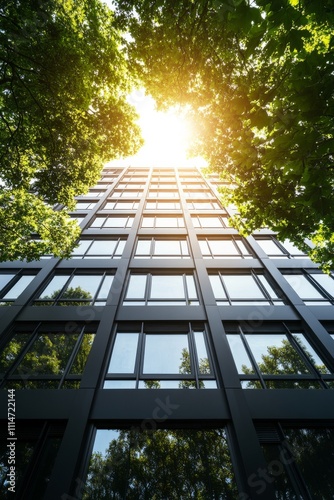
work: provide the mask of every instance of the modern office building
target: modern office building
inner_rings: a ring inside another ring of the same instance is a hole
[[[78,200],[75,214],[83,228],[79,244],[68,261],[46,256],[38,262],[9,262],[0,264],[1,305],[0,312],[1,430],[0,495],[2,499],[39,500],[93,500],[282,499],[325,500],[334,499],[334,278],[325,274],[288,241],[278,242],[273,232],[264,229],[245,239],[229,226],[229,212],[218,202],[218,176],[204,177],[198,168],[105,168],[100,182]]]

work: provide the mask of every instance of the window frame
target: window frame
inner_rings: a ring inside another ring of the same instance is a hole
[[[58,382],[58,386],[51,388],[54,390],[63,389],[67,382],[77,384],[82,380],[83,374],[94,342],[98,324],[93,322],[89,326],[82,323],[75,324],[75,328],[68,328],[68,323],[53,323],[41,322],[37,324],[23,324],[17,323],[5,337],[1,343],[0,350],[4,350],[17,335],[24,334],[31,336],[21,348],[8,368],[0,374],[0,388],[10,388],[10,383],[14,383],[22,382],[24,386],[19,389],[27,389],[31,390],[31,387],[25,387],[26,383]],[[66,362],[65,367],[56,374],[49,373],[43,374],[27,374],[24,368],[24,374],[20,373],[15,374],[26,356],[29,352],[33,352],[33,347],[35,343],[41,335],[55,334],[64,335],[72,335],[76,333],[78,336],[73,345],[72,350]],[[71,373],[72,368],[77,358],[84,340],[85,335],[92,335],[93,339],[85,363],[85,365],[81,373]],[[37,386],[33,389],[39,389]]]
[[[137,239],[134,251],[133,258],[136,259],[175,259],[179,258],[182,259],[187,259],[191,258],[190,249],[189,243],[186,237],[182,238],[170,237],[171,238],[165,237],[166,238],[160,237],[147,237],[141,236],[137,238]],[[161,254],[155,255],[156,241],[177,241],[180,245],[180,254],[176,255],[171,255],[166,252],[165,254]],[[141,241],[150,241],[150,248],[149,253],[145,253],[137,254],[138,244]],[[188,252],[183,254],[182,244],[181,246],[182,241],[186,243]]]
[[[89,305],[92,306],[103,306],[105,305],[112,286],[115,273],[113,269],[104,270],[79,268],[78,269],[60,271],[60,270],[53,273],[48,281],[44,283],[35,296],[32,303],[33,306],[49,306],[53,307],[54,306],[61,307],[73,306],[77,307],[79,301],[81,306]],[[73,298],[69,299],[61,297],[71,286],[72,280],[79,276],[100,276],[101,278],[96,288],[94,295],[90,298]],[[59,276],[63,276],[66,279],[61,287],[57,292],[57,296],[51,299],[39,298],[55,278]],[[111,283],[108,291],[105,297],[99,298],[99,295],[104,285],[105,279],[110,276],[112,277]],[[59,302],[67,302],[66,306],[62,304],[59,305]]]
[[[251,328],[246,325],[234,324],[225,323],[224,327],[232,356],[234,360],[234,357],[230,344],[229,337],[238,336],[241,340],[245,352],[248,357],[253,373],[249,374],[239,373],[236,361],[234,361],[240,382],[243,388],[256,389],[279,389],[279,387],[270,387],[270,383],[281,382],[290,382],[291,384],[305,382],[310,384],[315,383],[319,386],[315,389],[329,389],[332,387],[325,382],[327,381],[334,385],[334,371],[324,360],[318,349],[314,346],[305,329],[298,325],[289,325],[283,321],[274,325],[268,325],[264,324],[255,328]],[[263,374],[258,364],[247,339],[255,335],[259,335],[270,338],[270,336],[276,334],[285,335],[287,340],[299,357],[309,373],[282,374]],[[297,334],[302,334],[304,338],[311,348],[319,358],[327,369],[329,373],[322,373],[312,361],[312,353],[310,358],[296,338]],[[245,386],[247,382],[256,383],[260,386],[249,387]],[[300,389],[305,387],[292,387],[293,389],[297,388]]]
[[[136,390],[150,387],[142,387],[141,383],[146,381],[150,382],[169,381],[182,383],[181,381],[195,383],[195,389],[206,388],[200,385],[208,381],[213,381],[218,389],[219,385],[217,374],[213,357],[211,343],[207,324],[197,322],[177,324],[173,323],[168,325],[142,323],[120,323],[114,326],[103,383],[105,389],[109,388],[105,383],[109,381],[132,381]],[[144,373],[145,351],[147,336],[154,335],[177,335],[180,334],[185,335],[187,339],[191,373],[167,373],[160,372]],[[135,349],[134,371],[130,372],[108,372],[112,357],[118,333],[126,335],[129,333],[138,333],[137,345]],[[197,347],[194,335],[198,331],[203,332],[203,337],[208,361],[210,368],[210,373],[200,373],[199,356],[197,352]]]
[[[128,276],[122,301],[122,306],[181,306],[200,306],[199,288],[196,282],[195,273],[193,272],[178,272],[171,269],[169,273],[165,272],[139,272],[141,271],[133,272],[129,272]],[[169,298],[152,298],[151,295],[154,276],[155,277],[159,276],[173,277],[182,277],[182,287],[183,297],[177,298],[173,297]],[[145,276],[146,280],[144,286],[143,285],[144,291],[143,298],[128,298],[127,296],[129,288],[131,285],[131,276]],[[193,278],[193,284],[196,294],[196,298],[191,296],[189,292],[189,286],[187,280],[188,276]]]
[[[241,305],[242,306],[250,306],[255,305],[260,306],[285,305],[286,300],[278,285],[272,283],[265,272],[255,272],[252,268],[248,273],[244,272],[243,273],[231,270],[230,272],[224,271],[209,272],[209,276],[210,282],[215,299],[218,306],[224,305],[235,306]],[[259,297],[253,298],[233,298],[223,278],[225,276],[233,276],[252,277],[254,282],[258,289],[263,294],[263,299]],[[226,298],[216,297],[210,276],[218,276],[223,290],[225,294]],[[278,298],[272,297],[270,293],[260,279],[259,276],[263,276],[269,286],[277,297]]]
[[[70,259],[76,260],[81,259],[95,259],[93,258],[100,259],[121,259],[127,239],[122,237],[116,238],[110,238],[106,239],[100,238],[85,238],[81,238],[78,242],[79,245],[83,241],[91,241],[88,247],[83,253],[77,254],[71,254]],[[114,251],[109,254],[93,254],[89,257],[88,253],[96,241],[108,243],[110,241],[117,241]],[[119,253],[119,246],[121,245],[121,253]],[[122,245],[123,241],[125,245]],[[78,246],[78,250],[80,249]]]

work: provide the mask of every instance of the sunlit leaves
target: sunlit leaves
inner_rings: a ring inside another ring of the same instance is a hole
[[[101,168],[105,162],[121,155],[133,154],[141,143],[138,126],[134,122],[136,115],[126,100],[134,82],[127,60],[122,51],[120,35],[114,26],[111,10],[97,0],[92,1],[54,0],[39,2],[28,0],[23,4],[17,0],[5,2],[1,7],[0,28],[1,55],[0,60],[0,173],[3,189],[30,191],[50,205],[60,203],[70,208],[74,205],[73,196],[86,192],[99,179]],[[65,233],[65,214],[54,215],[53,232],[54,242],[61,242]],[[65,239],[67,243],[78,232],[71,229],[71,224],[67,222],[69,230]],[[24,256],[22,247],[14,256]],[[40,209],[39,224],[43,220]],[[5,256],[10,259],[9,248]],[[30,223],[34,213],[30,212]],[[52,227],[48,220],[45,225]]]
[[[333,233],[333,119],[334,59],[333,55],[334,13],[332,4],[320,5],[318,1],[262,0],[252,3],[241,0],[227,1],[159,2],[159,9],[154,1],[118,0],[120,18],[125,19],[135,41],[128,49],[132,60],[140,62],[141,75],[148,89],[161,104],[180,102],[191,104],[198,124],[198,152],[207,158],[212,169],[221,174],[224,181],[235,186],[224,199],[239,206],[238,226],[246,233],[265,225],[276,231],[280,239],[288,238],[298,245],[303,245],[305,238],[311,239],[317,248],[309,254],[327,269],[334,264],[333,257],[325,250],[333,247],[330,243]],[[152,23],[149,12],[155,13],[159,20],[158,26]],[[137,11],[136,17],[132,13],[132,7]]]

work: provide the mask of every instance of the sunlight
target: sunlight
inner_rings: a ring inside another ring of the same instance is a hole
[[[184,166],[190,164],[193,166],[205,166],[205,161],[201,158],[189,158],[187,152],[191,144],[193,133],[193,125],[186,116],[185,110],[175,108],[171,108],[164,112],[156,110],[155,102],[152,97],[145,95],[144,91],[139,91],[132,93],[129,97],[129,102],[134,105],[139,115],[138,122],[141,128],[144,144],[137,154],[124,160],[134,166],[158,166],[173,167]]]

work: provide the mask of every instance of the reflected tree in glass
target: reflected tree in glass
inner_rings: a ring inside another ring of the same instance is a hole
[[[308,367],[297,351],[285,337],[284,335],[275,335],[271,337],[277,337],[272,341],[272,345],[266,345],[266,352],[260,353],[261,349],[256,345],[259,335],[254,335],[247,338],[256,360],[261,373],[265,375],[287,375],[310,374]],[[282,380],[278,383],[280,388],[291,388],[291,381],[287,380]],[[247,374],[253,374],[254,370],[246,365],[242,365],[242,373]],[[308,387],[308,381],[306,387],[303,381],[295,380],[293,386],[296,388],[301,388]],[[277,383],[266,379],[266,384],[267,388],[278,388]],[[249,381],[248,388],[255,387],[255,382]],[[269,338],[267,344],[271,343]],[[309,361],[312,361],[311,356]]]
[[[325,500],[333,498],[334,486],[334,428],[305,428],[303,429],[293,428],[283,430],[291,447],[295,461],[300,471],[310,493],[312,500]]]
[[[143,431],[138,428],[133,428],[129,430],[119,430],[117,438],[111,441],[105,455],[100,452],[93,452],[90,462],[85,490],[83,497],[84,500],[156,500],[177,500],[181,498],[235,500],[238,494],[235,483],[231,460],[227,444],[225,431],[221,429],[210,429],[204,430],[188,429]]]

